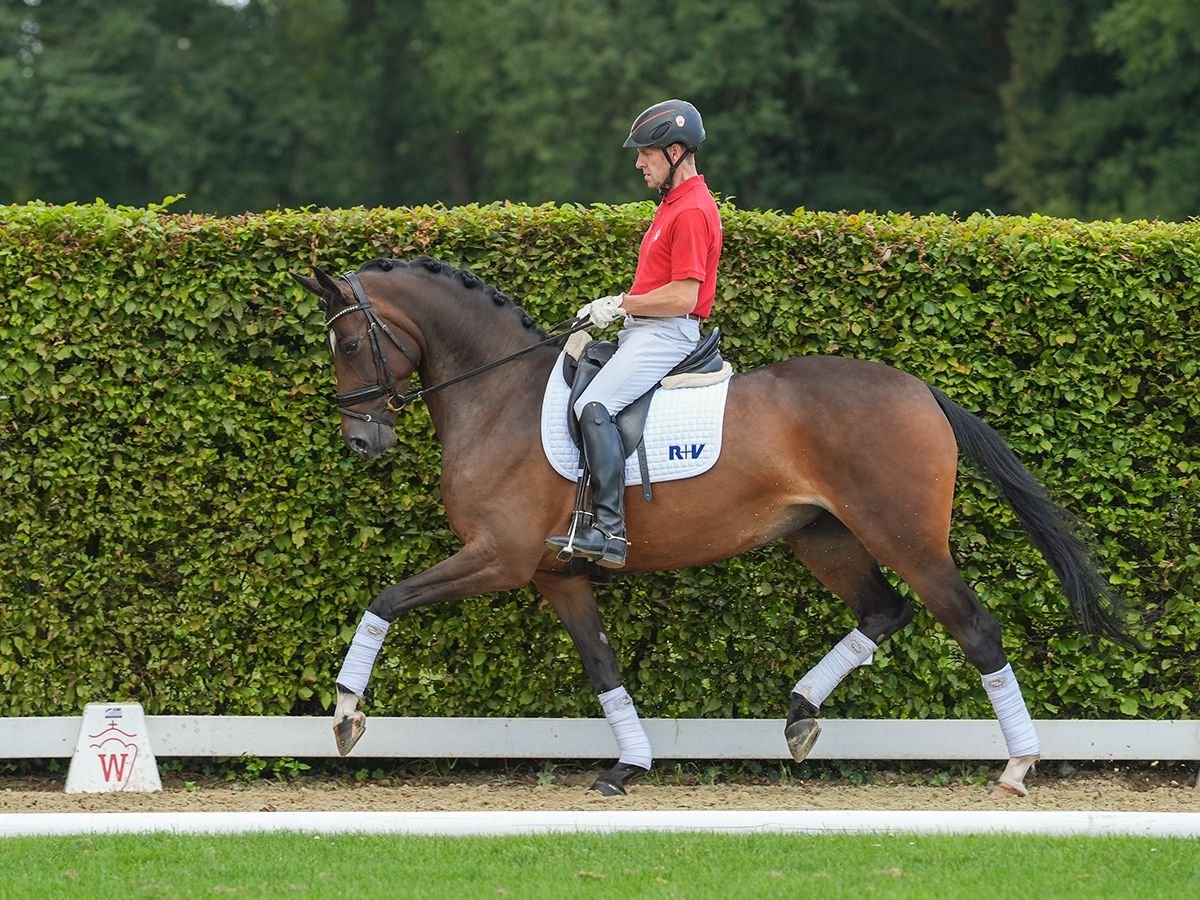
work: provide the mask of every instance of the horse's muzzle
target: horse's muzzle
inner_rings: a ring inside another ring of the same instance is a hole
[[[395,445],[396,439],[393,427],[382,422],[356,422],[343,428],[343,434],[346,445],[354,454],[369,459],[380,455]]]

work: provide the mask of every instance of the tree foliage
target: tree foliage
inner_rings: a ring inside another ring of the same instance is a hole
[[[621,142],[634,114],[671,94],[692,99],[705,113],[709,136],[700,158],[715,188],[745,208],[1048,212],[1061,215],[1187,218],[1197,207],[1195,108],[1200,37],[1189,0],[1067,0],[1052,4],[1023,0],[669,0],[649,5],[628,0],[290,0],[126,0],[6,0],[0,14],[0,202],[105,200],[140,206],[182,193],[188,209],[224,213],[303,205],[340,207],[488,201],[624,202],[645,196]]]
[[[1014,59],[1013,78],[1002,87],[1006,110],[1003,161],[992,182],[1011,194],[1019,208],[1034,208],[1052,214],[1104,218],[1112,217],[1186,219],[1200,211],[1200,127],[1190,113],[1200,102],[1200,21],[1190,0],[1167,0],[1150,4],[1129,0],[1074,0],[1052,4],[1018,0],[1009,39]]]

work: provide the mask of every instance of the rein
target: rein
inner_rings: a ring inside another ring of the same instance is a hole
[[[347,314],[361,311],[367,317],[369,338],[377,377],[376,384],[335,395],[335,403],[341,414],[367,422],[374,422],[372,415],[356,412],[348,407],[385,396],[387,409],[394,414],[401,412],[405,406],[430,394],[477,376],[513,361],[543,346],[563,341],[572,334],[589,326],[588,318],[564,320],[548,329],[551,336],[519,351],[426,388],[397,392],[394,378],[383,354],[378,333],[383,333],[411,364],[416,372],[419,368],[419,362],[401,343],[375,311],[355,272],[340,276],[353,291],[357,304],[342,310],[326,319],[326,328],[330,329],[336,320]]]

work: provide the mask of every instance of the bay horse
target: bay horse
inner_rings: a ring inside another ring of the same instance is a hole
[[[818,707],[834,688],[916,612],[880,571],[884,566],[909,585],[978,671],[1000,723],[1010,758],[995,792],[1025,796],[1024,776],[1041,752],[1036,732],[1003,649],[1000,626],[960,575],[950,554],[949,532],[959,451],[986,472],[1057,576],[1081,630],[1127,644],[1117,598],[1093,565],[1068,513],[1053,502],[996,432],[935,388],[892,367],[848,358],[811,355],[735,374],[728,386],[721,455],[709,471],[693,478],[655,484],[653,502],[627,503],[628,573],[697,567],[783,539],[820,582],[849,606],[858,625],[796,684],[783,734],[794,760],[804,760],[819,734]],[[410,262],[378,259],[336,279],[320,270],[294,279],[321,299],[335,366],[343,439],[353,454],[373,459],[394,445],[397,413],[413,399],[424,398],[443,453],[441,482],[445,513],[463,548],[430,568],[383,589],[365,611],[338,677],[333,730],[340,753],[347,754],[366,728],[359,704],[391,621],[417,607],[522,587],[532,581],[571,636],[615,736],[621,756],[591,787],[606,795],[625,793],[627,781],[651,768],[652,750],[622,679],[587,574],[574,573],[543,542],[563,529],[575,505],[575,485],[551,469],[540,444],[542,394],[561,351],[512,300],[471,273],[425,257]],[[414,372],[425,388],[408,390]]]

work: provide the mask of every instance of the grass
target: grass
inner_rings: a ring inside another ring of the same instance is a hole
[[[1071,838],[968,836],[812,836],[619,833],[480,838],[278,834],[201,837],[163,834],[0,839],[0,900],[53,897],[98,900],[141,898],[245,897],[462,898],[806,898],[1021,898],[1179,898],[1200,896],[1200,841],[1125,837]]]

